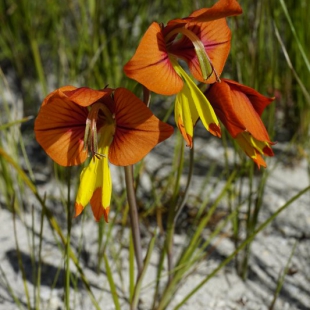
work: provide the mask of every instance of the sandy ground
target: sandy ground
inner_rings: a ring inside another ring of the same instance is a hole
[[[310,310],[310,191],[296,201],[282,213],[256,238],[252,245],[252,254],[250,258],[248,279],[244,282],[237,275],[233,263],[229,264],[218,273],[181,308],[185,310],[224,310],[228,309],[267,310],[271,304],[279,276],[285,268],[295,243],[296,247],[285,281],[274,308],[278,310]],[[0,310],[19,309],[7,288],[7,282],[11,286],[17,299],[21,301],[21,309],[25,308],[26,300],[22,275],[18,266],[12,214],[2,207],[0,211],[1,243]],[[306,160],[301,160],[291,165],[284,161],[274,165],[278,161],[274,158],[269,163],[270,176],[266,188],[262,212],[260,214],[260,222],[267,218],[288,200],[309,184]],[[92,289],[103,310],[114,309],[111,293],[104,272],[98,274],[94,268],[96,261],[96,231],[95,222],[91,219],[75,224],[72,229],[72,245],[77,246],[81,242],[84,252],[81,262]],[[47,224],[44,223],[42,250],[43,263],[40,295],[41,309],[55,310],[64,309],[63,300],[63,281],[52,283],[53,275],[57,272],[64,273],[63,260],[52,233]],[[173,309],[192,288],[199,283],[224,259],[233,251],[234,247],[230,238],[224,238],[218,243],[215,239],[216,248],[207,260],[199,265],[195,273],[187,279],[170,304],[169,309]],[[25,212],[22,220],[16,218],[16,228],[17,238],[25,268],[25,274],[30,296],[33,296],[32,266],[30,253],[30,246],[33,241],[38,248],[39,240],[36,234],[31,241],[32,212]],[[117,283],[117,289],[123,297],[127,295],[129,282],[128,251],[124,248],[120,251],[118,261],[111,261]],[[149,309],[152,298],[158,251],[155,251],[143,287],[140,305],[140,309]],[[72,290],[72,309],[95,309],[83,285],[78,285],[78,291]],[[196,145],[198,154],[205,157],[210,161],[222,156],[222,150],[214,141],[207,145],[198,139]],[[166,155],[154,152],[146,157],[146,162],[155,168],[162,164]],[[56,195],[58,190],[53,183],[41,181],[40,193],[52,191]],[[191,195],[195,196],[195,189],[203,177],[203,173],[196,173],[191,188]],[[35,205],[34,221],[35,231],[39,232],[40,211]],[[176,251],[186,239],[186,233],[175,235]],[[127,301],[121,298],[121,309],[129,309]],[[128,243],[128,231],[122,235],[122,244]],[[120,232],[117,225],[111,235],[116,238]],[[120,247],[115,243],[110,251],[110,255]],[[119,267],[123,272],[123,280],[116,274]],[[42,170],[36,176],[44,179],[46,172]],[[143,183],[147,189],[150,181],[145,177]],[[55,213],[60,212],[55,205]],[[75,272],[74,265],[71,270]],[[54,289],[49,288],[54,284]],[[144,242],[148,240],[146,235]]]

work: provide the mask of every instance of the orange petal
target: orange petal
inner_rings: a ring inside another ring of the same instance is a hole
[[[109,151],[109,158],[110,162],[116,165],[125,166],[133,164],[139,161],[154,147],[159,143],[168,138],[173,132],[173,127],[167,124],[162,122],[156,117],[152,113],[141,100],[128,90],[123,88],[117,88],[114,94],[116,129],[113,141],[110,146]]]
[[[222,19],[226,17],[238,15],[242,13],[242,9],[239,4],[236,0],[220,0],[210,8],[203,8],[195,11],[188,17],[180,19],[174,19],[168,22],[165,30],[165,34],[175,28],[184,26],[185,24],[194,23],[210,22],[215,20]]]
[[[185,141],[187,146],[191,148],[192,148],[193,144],[193,136],[187,133],[183,122],[181,117],[179,116],[178,118],[177,125],[181,134],[183,137]]]
[[[233,90],[238,91],[243,93],[248,97],[256,112],[261,116],[264,110],[271,102],[275,100],[275,97],[269,98],[262,95],[254,89],[247,86],[241,84],[235,81],[227,79],[222,79],[222,81],[227,83],[230,87]]]
[[[205,48],[207,54],[216,72],[220,77],[230,50],[231,32],[227,24],[225,19],[221,19],[210,22],[194,24],[193,23],[186,25],[186,28],[195,34],[202,42]],[[191,72],[196,79],[202,82],[212,83],[216,81],[216,76],[213,71],[211,76],[206,80],[203,78],[198,58],[195,51],[193,44],[185,35],[182,39],[173,44],[169,49],[169,53],[173,54],[187,62]]]
[[[77,203],[76,201],[75,206],[75,213],[74,217],[75,217],[79,216],[82,212],[84,208],[84,207],[81,203]]]
[[[49,94],[50,95],[47,95],[43,101],[41,106],[43,106],[47,104],[50,99],[51,98],[55,96],[55,94],[62,94],[62,96],[65,91],[71,91],[77,89],[76,87],[69,85],[68,85],[57,89]]]
[[[124,67],[125,74],[132,79],[133,79],[145,86],[152,91],[164,95],[170,95],[178,93],[182,89],[183,85],[182,80],[174,70],[170,62],[166,48],[165,42],[160,25],[157,23],[153,22],[144,35],[134,55],[128,63]]]
[[[102,215],[107,223],[108,223],[108,216],[110,209],[110,207],[109,206],[105,207],[102,206],[102,198],[103,194],[102,192],[102,188],[100,187],[95,190],[91,199],[90,202],[92,210],[94,216],[96,221],[98,221],[101,219]]]
[[[218,2],[214,4],[211,8],[204,8],[196,11],[191,14],[188,20],[191,22],[206,22],[215,20],[231,16],[242,14],[242,9],[239,4],[236,0],[219,0]]]
[[[101,90],[94,90],[90,88],[86,87],[80,87],[82,88],[77,88],[73,90],[66,90],[62,89],[62,92],[72,101],[81,106],[85,107],[90,105],[96,102],[105,96],[109,96],[112,92],[113,90],[109,88],[108,88]]]
[[[206,93],[206,95],[214,109],[217,115],[230,133],[235,138],[240,133],[246,131],[250,133],[256,140],[270,142],[269,136],[263,123],[259,115],[254,108],[253,101],[256,106],[260,105],[260,107],[265,106],[270,103],[270,99],[261,95],[253,90],[249,97],[243,92],[243,88],[238,88],[233,84],[224,79],[223,79],[221,83],[214,83]]]
[[[260,170],[260,168],[261,166],[265,168],[267,167],[267,165],[263,158],[262,157],[258,152],[254,150],[255,154],[255,155],[256,156],[252,157],[251,158]]]
[[[83,149],[84,144],[83,140],[84,136],[85,124],[88,113],[88,109],[71,102],[59,89],[48,96],[48,100],[45,100],[42,105],[35,123],[35,127],[34,127],[36,138],[38,142],[49,156],[57,163],[64,166],[78,165],[85,161],[87,157],[87,153]]]

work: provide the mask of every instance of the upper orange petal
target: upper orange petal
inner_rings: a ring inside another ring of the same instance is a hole
[[[35,122],[34,131],[38,142],[49,156],[57,163],[64,166],[78,165],[85,161],[87,157],[87,152],[85,152],[83,148],[84,144],[83,140],[84,136],[85,124],[88,113],[87,108],[82,107],[72,102],[65,96],[61,90],[57,90],[48,96],[48,99],[43,102]]]
[[[191,22],[205,22],[223,18],[230,16],[235,16],[241,14],[242,14],[242,9],[238,2],[235,0],[219,0],[218,2],[214,4],[211,8],[205,8],[198,10],[194,12],[190,15],[188,20]]]
[[[220,76],[222,72],[230,50],[231,31],[230,30],[225,19],[221,19],[210,22],[191,24],[186,25],[186,28],[195,34],[203,44],[206,52],[216,72]],[[190,70],[194,77],[201,82],[214,83],[216,80],[216,76],[213,71],[212,75],[206,80],[203,78],[199,61],[192,42],[184,35],[180,40],[173,44],[169,48],[169,53],[173,54],[187,62]]]
[[[116,129],[114,138],[109,148],[109,159],[112,164],[123,166],[131,165],[139,161],[155,146],[162,141],[168,138],[173,132],[173,127],[161,121],[156,117],[152,113],[141,100],[128,90],[124,88],[117,88],[114,94]]]
[[[57,89],[52,92],[45,97],[43,101],[41,106],[43,106],[48,103],[48,102],[50,99],[51,98],[56,94],[60,94],[64,95],[64,92],[67,91],[71,91],[77,89],[77,87],[69,85],[65,86],[64,86]]]
[[[254,96],[254,89],[250,98],[242,91],[242,88],[231,87],[232,84],[224,79],[219,83],[214,83],[206,93],[206,95],[215,111],[217,115],[230,133],[235,138],[240,133],[246,131],[250,133],[256,140],[270,142],[268,134],[259,114],[257,113],[252,104],[257,98],[257,102],[270,102],[269,98],[265,97],[258,93]]]
[[[124,67],[125,74],[130,78],[135,80],[145,86],[152,91],[164,95],[170,95],[178,93],[183,88],[183,81],[175,71],[172,66],[169,59],[164,38],[161,27],[158,23],[153,22],[144,35],[134,55],[128,63]]]
[[[105,96],[109,96],[112,92],[113,90],[109,88],[108,88],[101,90],[94,90],[90,88],[86,87],[82,87],[80,88],[76,88],[72,90],[67,90],[62,89],[62,92],[72,101],[79,105],[84,107],[89,106],[92,104],[96,102]]]
[[[224,18],[226,17],[238,15],[242,13],[242,8],[236,0],[220,0],[210,8],[204,8],[194,11],[189,17],[174,19],[168,22],[168,23],[164,30],[165,34],[169,32],[173,29],[177,27],[181,27],[189,23],[197,23],[208,22]]]

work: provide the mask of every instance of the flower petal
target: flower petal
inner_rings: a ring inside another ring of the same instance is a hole
[[[166,48],[166,44],[163,36],[161,26],[157,23],[153,22],[144,35],[134,55],[128,63],[124,67],[125,74],[130,78],[135,80],[145,86],[152,91],[164,95],[170,95],[178,93],[183,88],[183,83],[179,76],[174,71],[170,62]]]
[[[241,14],[242,14],[242,9],[239,4],[236,0],[219,0],[218,2],[214,4],[211,8],[204,8],[196,11],[191,14],[188,19],[191,22],[206,22],[215,20],[223,18],[230,16],[235,16]]]
[[[185,83],[183,88],[181,92],[177,94],[175,105],[175,120],[180,131],[184,139],[189,147],[192,148],[192,141],[193,137],[194,127],[199,117],[197,110],[195,106],[192,101],[191,94],[189,88]]]
[[[242,9],[239,4],[236,0],[220,0],[210,8],[204,8],[194,11],[189,17],[173,19],[168,22],[164,30],[165,35],[175,28],[184,26],[191,23],[199,23],[208,22],[220,19],[231,16],[242,14]]]
[[[211,105],[207,99],[197,86],[183,69],[176,63],[174,63],[174,69],[182,76],[185,81],[184,86],[181,92],[176,99],[183,100],[186,104],[190,106],[191,115],[193,123],[194,126],[197,120],[196,117],[198,115],[206,129],[212,134],[218,137],[221,137],[221,132],[219,122],[213,109]]]
[[[108,218],[108,217],[110,209],[110,206],[108,206],[104,207],[101,201],[102,201],[102,197],[109,195],[105,192],[106,193],[103,193],[102,188],[97,188],[94,193],[92,197],[90,202],[92,210],[94,216],[96,221],[99,222],[103,215],[105,222],[109,223]]]
[[[264,110],[271,102],[275,100],[275,97],[273,97],[269,98],[262,95],[254,89],[247,86],[241,84],[235,81],[227,79],[222,79],[222,81],[228,84],[232,90],[238,91],[244,93],[249,99],[250,100],[253,107],[257,113],[261,116]]]
[[[260,112],[262,112],[263,108],[270,103],[272,99],[265,97],[253,90],[249,91],[249,87],[240,87],[240,84],[236,83],[231,83],[231,81],[223,79],[220,83],[214,83],[206,93],[206,95],[213,107],[217,115],[230,133],[235,138],[240,133],[246,131],[250,133],[256,140],[270,142],[270,140],[266,129],[259,115],[256,111],[254,107]],[[242,91],[246,88],[248,95]]]
[[[252,140],[250,135],[248,132],[244,132],[237,135],[236,140],[239,145],[246,154],[248,156],[257,164],[257,165],[259,169],[261,165],[262,166],[266,168],[267,166],[259,151],[255,148],[255,146],[251,140]]]
[[[82,107],[72,102],[65,96],[61,90],[56,90],[45,99],[42,105],[37,118],[36,119],[34,128],[37,141],[51,158],[57,163],[64,166],[78,165],[85,161],[87,157],[87,152],[84,151],[84,144],[83,140],[84,136],[85,124],[88,112],[87,108]]]
[[[108,221],[107,216],[109,211],[112,189],[112,185],[110,172],[107,157],[102,157],[98,158],[94,156],[87,167],[83,169],[80,178],[80,184],[77,195],[76,200],[75,206],[76,212],[75,216],[78,216],[89,202],[90,202],[95,219],[99,221],[102,216],[104,216],[106,221]]]
[[[100,187],[100,184],[96,184],[97,180],[97,176],[98,166],[100,160],[95,157],[93,158],[92,158],[88,166],[83,169],[80,175],[80,183],[77,194],[76,198],[75,207],[75,216],[78,216],[83,210],[89,202],[96,188],[96,186]]]
[[[94,90],[90,88],[86,87],[80,87],[82,88],[77,88],[73,90],[62,90],[63,93],[72,101],[81,106],[86,107],[96,102],[105,96],[109,96],[112,92],[113,90],[109,88],[108,88],[101,90]]]
[[[54,96],[55,96],[56,92],[58,95],[59,93],[63,95],[64,95],[65,90],[66,91],[71,91],[77,89],[77,87],[69,85],[65,86],[59,88],[52,92],[48,95],[47,95],[43,101],[41,106],[43,106],[48,103],[49,100]]]
[[[133,164],[139,161],[154,147],[159,143],[168,138],[173,132],[173,127],[167,124],[162,122],[156,117],[152,113],[141,100],[128,90],[123,88],[117,88],[114,94],[116,129],[113,140],[109,149],[109,158],[110,162],[116,165],[125,166]]]
[[[214,71],[206,81],[203,77],[199,61],[192,42],[188,37],[184,36],[178,41],[169,47],[169,53],[170,53],[186,61],[193,76],[198,80],[202,82],[213,83],[217,80],[216,74],[220,76],[222,72],[230,50],[231,32],[224,18],[210,22],[202,23],[193,23],[186,25],[186,28],[195,34],[202,43],[213,67],[217,74]]]
[[[179,110],[183,108],[179,107],[178,108],[178,104],[176,101],[175,112],[175,119],[180,132],[184,139],[188,147],[192,148],[193,144],[193,127],[192,130],[186,129],[184,123],[188,122],[185,120],[184,122],[180,114]]]
[[[213,84],[206,93],[216,113],[231,135],[238,143],[244,151],[259,167],[261,166],[266,167],[266,164],[260,155],[273,156],[273,152],[270,145],[274,144],[270,140],[266,129],[262,121],[258,112],[262,113],[263,109],[273,100],[263,96],[254,90],[250,88],[233,81],[223,79],[221,83]]]

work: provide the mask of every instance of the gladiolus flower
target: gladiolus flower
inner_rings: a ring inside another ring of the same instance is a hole
[[[193,128],[200,117],[206,129],[216,136],[220,136],[220,130],[219,123],[210,105],[201,92],[191,79],[176,60],[179,59],[184,60],[188,65],[190,71],[195,79],[204,83],[211,83],[218,81],[229,53],[230,48],[231,32],[227,25],[225,17],[241,14],[242,10],[236,0],[220,0],[214,6],[195,11],[188,17],[169,21],[166,26],[153,22],[144,35],[134,55],[124,68],[126,75],[142,84],[153,92],[164,95],[170,95],[177,94],[175,118],[181,132],[188,145],[192,147],[192,136]]]
[[[230,134],[236,141],[247,155],[256,163],[259,168],[261,166],[266,167],[266,164],[261,155],[269,156],[273,156],[274,154],[271,147],[274,143],[271,142],[267,131],[260,117],[264,110],[274,99],[265,97],[255,90],[231,80],[226,79],[222,79],[220,83],[214,83],[205,93],[217,115]]]
[[[98,222],[103,215],[107,222],[112,190],[112,185],[108,162],[121,166],[131,165],[139,161],[156,145],[169,137],[173,132],[173,128],[157,119],[139,98],[124,88],[96,90],[84,87],[78,88],[71,86],[66,86],[54,91],[44,99],[35,123],[35,129],[36,139],[50,157],[57,163],[63,166],[81,165],[87,158],[90,152],[91,157],[89,165],[81,172],[80,183],[75,204],[75,213],[77,217],[89,201],[95,218]]]
[[[243,11],[236,0],[220,0],[213,7],[201,9],[194,12],[188,17],[169,21],[166,26],[153,22],[144,35],[132,59],[125,65],[124,70],[127,76],[137,81],[145,86],[152,91],[164,95],[171,95],[180,92],[183,87],[183,81],[173,67],[171,59],[179,58],[186,61],[193,76],[199,81],[211,83],[215,82],[222,71],[230,49],[231,32],[226,23],[225,17],[241,14]],[[183,36],[178,40],[179,34]]]

